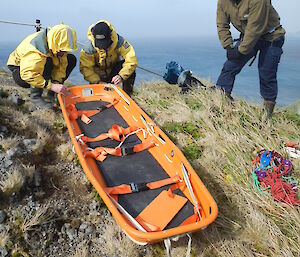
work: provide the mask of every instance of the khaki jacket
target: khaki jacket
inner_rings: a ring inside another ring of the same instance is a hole
[[[230,45],[233,46],[233,41],[230,29],[230,23],[240,32],[244,35],[241,43],[239,46],[239,52],[243,54],[248,54],[256,44],[259,39],[262,38],[271,42],[285,34],[285,30],[280,25],[280,17],[272,5],[270,0],[242,0],[237,4],[232,0],[218,0],[217,15],[217,26],[219,38],[223,47],[225,48]]]
[[[52,28],[34,33],[25,38],[11,54],[8,59],[7,65],[20,66],[20,75],[22,79],[32,86],[37,87],[50,89],[51,85],[51,81],[45,81],[43,74],[46,61],[49,56],[53,61],[53,68],[51,77],[53,81],[57,81],[61,83],[66,76],[67,58],[67,54],[65,54],[61,57],[56,56],[58,52],[61,51],[69,52],[74,50],[78,50],[76,42],[76,33],[73,28],[63,24],[57,25]]]
[[[94,24],[91,25],[88,30],[88,37],[89,41],[80,52],[80,70],[83,75],[85,79],[91,83],[97,83],[103,79],[107,79],[111,72],[112,66],[121,60],[121,56],[125,61],[123,64],[122,68],[119,73],[123,80],[127,80],[129,77],[135,70],[137,66],[137,60],[136,55],[134,49],[131,44],[122,37],[117,34],[113,26],[108,21],[102,20],[98,22],[103,22],[107,23],[112,32],[111,33],[111,39],[113,43],[106,51],[102,49],[95,47],[94,37],[91,30],[96,25]]]

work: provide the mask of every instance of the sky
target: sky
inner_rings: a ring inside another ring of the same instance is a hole
[[[198,38],[206,36],[217,36],[216,25],[216,10],[217,0],[120,0],[103,1],[99,0],[86,0],[80,1],[60,0],[44,1],[28,0],[24,1],[16,0],[10,0],[8,1],[1,1],[0,20],[30,23],[35,23],[35,19],[40,19],[43,26],[53,26],[62,22],[73,27],[76,31],[78,40],[86,40],[86,34],[89,26],[101,19],[105,19],[111,22],[118,33],[128,39],[139,39],[188,38]],[[300,35],[300,0],[271,0],[281,17],[282,23],[290,35]],[[4,24],[0,23],[0,41],[20,41],[35,30],[33,27],[29,27]]]

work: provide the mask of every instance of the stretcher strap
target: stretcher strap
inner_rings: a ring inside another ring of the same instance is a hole
[[[88,117],[89,117],[96,114],[100,112],[99,110],[77,110],[77,109],[74,104],[68,104],[66,108],[69,115],[70,120],[72,121],[77,119],[83,115],[83,114]]]
[[[113,195],[117,194],[126,194],[133,193],[150,190],[151,189],[155,189],[168,185],[180,182],[180,178],[177,174],[176,176],[169,178],[153,182],[147,183],[137,183],[123,184],[118,186],[105,188],[105,191],[109,194]]]
[[[85,152],[85,156],[94,158],[99,161],[103,162],[108,154],[118,156],[124,156],[135,153],[140,152],[144,150],[152,147],[155,146],[155,142],[153,140],[149,140],[139,144],[135,145],[131,147],[108,148],[104,147],[98,147],[92,150],[89,150]]]
[[[98,113],[106,109],[107,109],[116,104],[121,100],[119,99],[114,98],[112,102],[104,106],[99,107],[95,110],[77,110],[77,109],[74,104],[69,104],[66,106],[67,112],[68,110],[69,117],[71,120],[75,120],[83,115],[89,117]],[[83,122],[85,120],[84,118]]]
[[[94,138],[92,138],[85,136],[84,135],[80,137],[83,143],[92,142],[102,141],[103,140],[109,138],[119,141],[123,142],[125,140],[125,136],[139,130],[139,128],[135,126],[127,127],[129,128],[124,128],[115,124],[114,124],[110,130],[106,133],[101,134]]]

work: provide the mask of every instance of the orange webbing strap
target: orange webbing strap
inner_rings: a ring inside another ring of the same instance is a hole
[[[121,100],[119,99],[114,98],[111,103],[107,104],[107,105],[99,107],[95,110],[77,110],[77,109],[74,104],[68,104],[66,107],[67,110],[69,114],[70,119],[72,120],[76,120],[76,119],[84,114],[85,115],[88,117],[89,117],[98,113],[106,109],[107,109],[116,104]]]
[[[168,185],[176,183],[180,181],[180,178],[177,174],[176,176],[169,178],[161,180],[148,183],[137,183],[123,184],[118,186],[105,188],[106,193],[113,195],[120,194],[126,194],[133,193],[150,190],[151,189],[155,189]]]
[[[81,121],[85,123],[85,124],[89,124],[92,120],[87,116],[84,114],[82,114],[81,117]]]
[[[71,120],[75,120],[79,117],[84,114],[85,115],[88,117],[96,114],[100,112],[99,110],[77,110],[74,104],[70,104],[66,106],[67,111],[69,115],[69,117]]]
[[[137,145],[135,145],[132,147],[124,147],[114,148],[98,147],[90,151],[85,152],[85,156],[94,158],[99,161],[101,161],[101,162],[105,160],[107,154],[118,156],[124,156],[142,151],[152,147],[155,146],[155,142],[153,140],[149,140]]]
[[[138,130],[139,130],[139,128],[135,126],[127,127],[129,128],[124,128],[115,124],[113,124],[112,128],[106,133],[101,134],[94,138],[90,138],[86,136],[83,136],[79,138],[85,143],[90,142],[95,142],[103,140],[109,138],[119,141],[123,142],[125,138],[125,136]]]

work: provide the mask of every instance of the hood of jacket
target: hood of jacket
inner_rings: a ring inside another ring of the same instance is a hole
[[[61,51],[69,52],[74,51],[78,51],[77,43],[77,39],[75,30],[71,27],[64,24],[60,24],[50,28],[47,34],[48,48],[55,54],[56,54]]]

